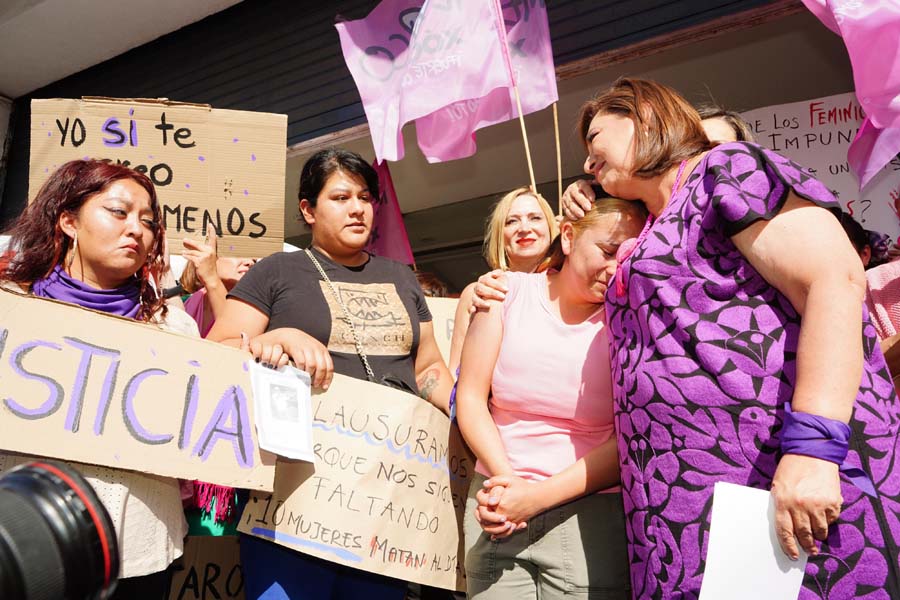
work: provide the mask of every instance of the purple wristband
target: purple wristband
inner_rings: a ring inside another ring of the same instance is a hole
[[[800,412],[791,412],[789,406],[783,421],[781,450],[783,454],[796,454],[822,459],[839,465],[841,473],[854,485],[865,493],[873,497],[877,497],[877,492],[870,476],[863,469],[843,464],[847,456],[849,448],[850,428],[843,422],[812,414]]]
[[[812,414],[800,412],[785,412],[781,437],[781,449],[783,454],[798,454],[821,459],[840,465],[844,462],[849,449],[850,427],[843,422]]]

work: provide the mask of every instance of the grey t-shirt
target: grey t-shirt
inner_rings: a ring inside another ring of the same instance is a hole
[[[414,390],[418,389],[415,379],[415,358],[419,342],[419,324],[433,320],[413,271],[401,263],[373,255],[360,267],[347,267],[334,262],[316,250],[312,250],[346,305],[376,378],[392,375],[401,379]],[[314,337],[330,350],[336,373],[366,380],[365,369],[356,351],[352,331],[343,320],[343,311],[305,252],[299,251],[291,253],[277,253],[260,261],[249,270],[229,295],[252,305],[269,316],[268,330],[284,327],[297,328]]]

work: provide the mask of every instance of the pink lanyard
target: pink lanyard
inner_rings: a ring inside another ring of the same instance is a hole
[[[636,249],[646,238],[655,220],[651,213],[648,217],[642,230],[637,238],[631,238],[622,243],[616,255],[617,267],[615,275],[615,280],[616,292],[618,296],[623,296],[626,292],[627,281],[623,264],[633,253]],[[669,202],[673,200],[678,189],[681,178],[687,164],[687,160],[683,160],[680,164],[671,192]]]

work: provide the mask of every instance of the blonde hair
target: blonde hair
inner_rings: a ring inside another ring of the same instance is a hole
[[[617,214],[626,219],[633,220],[642,226],[648,218],[648,212],[642,201],[629,201],[611,197],[604,197],[596,200],[590,210],[580,219],[573,221],[566,219],[563,223],[570,223],[574,229],[576,236],[598,223],[605,215]],[[547,256],[538,267],[537,271],[543,271],[549,269],[560,269],[565,261],[566,256],[563,252],[560,241],[558,237],[551,246]]]
[[[548,202],[538,193],[531,191],[530,187],[519,187],[504,195],[495,205],[487,222],[483,247],[483,254],[491,269],[501,269],[505,271],[509,269],[509,264],[503,237],[503,231],[507,217],[514,201],[521,196],[531,196],[536,199],[547,222],[551,240],[557,237],[559,230],[554,214]]]

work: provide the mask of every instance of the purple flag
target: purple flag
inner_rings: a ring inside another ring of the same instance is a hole
[[[884,0],[851,1],[845,0],[803,0],[806,7],[830,29],[843,38],[852,64],[856,96],[867,115],[848,151],[848,162],[863,187],[900,151],[900,56],[897,51],[900,38],[900,5],[896,1]]]
[[[369,241],[365,249],[369,253],[399,261],[409,265],[414,265],[414,260],[393,183],[387,163],[381,162],[375,162],[373,166],[377,170],[380,192],[380,197],[374,202],[374,219]]]
[[[403,157],[402,126],[415,120],[420,147],[430,163],[470,156],[475,152],[474,132],[478,129],[517,117],[511,79],[518,81],[524,114],[544,108],[558,99],[545,6],[524,3],[502,10],[496,0],[383,0],[366,18],[337,24],[345,59],[360,93],[378,160],[397,160]]]

